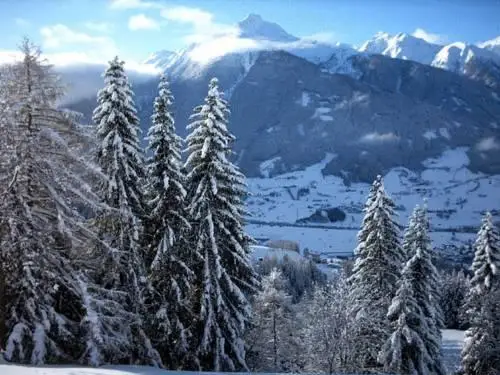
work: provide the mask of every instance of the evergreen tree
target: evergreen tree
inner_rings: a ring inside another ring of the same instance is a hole
[[[226,101],[222,99],[218,86],[217,79],[212,79],[209,86],[209,91],[204,104],[196,108],[192,117],[194,121],[187,127],[192,131],[187,139],[189,156],[186,162],[188,185],[188,207],[192,225],[190,235],[196,255],[201,259],[195,269],[197,293],[195,305],[199,316],[196,347],[202,369],[218,371],[246,369],[243,334],[251,313],[247,294],[253,292],[258,281],[249,261],[249,247],[250,239],[244,232],[244,216],[243,199],[247,193],[243,175],[228,159],[234,138],[227,129],[227,116],[229,112]]]
[[[403,261],[403,265],[412,257],[414,252],[412,248],[414,242],[417,235],[416,230],[416,210],[414,210],[410,216],[408,224],[404,232],[402,244],[402,248],[404,256]]]
[[[404,268],[403,284],[400,288],[400,294],[404,295],[409,304],[413,304],[413,299],[418,306],[419,312],[415,311],[413,307],[409,307],[419,319],[412,328],[418,335],[425,347],[425,355],[421,357],[423,368],[417,371],[421,374],[433,374],[444,375],[445,371],[441,360],[441,338],[442,316],[439,304],[438,293],[439,282],[438,273],[432,262],[432,252],[430,240],[428,233],[429,224],[425,208],[421,208],[417,206],[412,215],[407,233],[412,233],[412,237],[405,239],[412,256]],[[399,319],[405,312],[404,308],[400,308],[400,310],[396,315],[392,314],[392,319]],[[395,332],[399,332],[405,326],[399,321],[395,328]],[[410,289],[409,291],[401,291],[401,288]],[[391,313],[388,318],[391,319]]]
[[[273,269],[270,274],[262,278],[262,289],[255,297],[253,305],[253,325],[246,337],[252,354],[252,360],[248,360],[249,367],[255,372],[288,372],[296,370],[292,362],[293,358],[298,352],[298,343],[293,331],[294,325],[294,314],[291,303],[291,296],[285,292],[285,281],[280,271]]]
[[[359,342],[362,342],[365,349],[358,356],[364,358],[364,367],[369,368],[377,366],[377,353],[389,334],[389,323],[386,317],[387,310],[395,293],[402,263],[404,256],[399,241],[399,232],[398,227],[393,218],[395,205],[385,192],[381,176],[378,176],[372,186],[364,209],[365,215],[358,237],[358,245],[355,251],[356,258],[352,274],[349,279],[351,290],[350,298],[353,304],[351,311],[356,318],[357,322],[356,326],[359,330],[357,334]]]
[[[468,295],[466,305],[466,313],[470,326],[465,335],[465,341],[462,353],[462,367],[466,375],[492,374],[500,373],[500,271],[500,237],[497,229],[493,224],[491,215],[488,211],[484,217],[475,244],[475,254],[472,266],[473,276],[471,280],[471,289]]]
[[[88,314],[80,281],[87,282],[84,274],[87,265],[86,252],[88,243],[95,235],[85,227],[85,218],[81,213],[83,207],[94,209],[99,207],[97,196],[85,181],[85,177],[94,173],[79,155],[84,137],[71,113],[56,108],[56,103],[64,94],[58,78],[44,61],[40,59],[40,51],[25,39],[20,49],[24,59],[5,68],[0,90],[0,131],[2,142],[0,150],[0,180],[2,192],[0,203],[1,216],[0,222],[0,345],[6,348],[5,356],[8,361],[36,364],[76,361],[85,349],[85,343],[82,337],[82,323]]]
[[[473,275],[471,279],[471,287],[479,293],[488,291],[497,288],[500,278],[500,237],[499,232],[493,223],[491,213],[487,212],[484,216],[480,230],[479,230],[475,244],[475,254],[471,269]]]
[[[415,374],[422,375],[431,374],[428,371],[428,364],[432,362],[431,357],[427,350],[424,336],[427,329],[427,321],[414,297],[410,264],[413,260],[413,257],[403,271],[402,279],[400,280],[398,290],[393,300],[388,312],[388,317],[392,322],[392,334],[383,346],[379,355],[379,361],[384,364],[385,370],[404,375],[411,375]]]
[[[97,137],[100,143],[97,150],[97,162],[106,178],[101,187],[101,193],[105,202],[110,206],[119,210],[129,216],[131,212],[134,217],[141,218],[144,212],[141,180],[145,177],[143,152],[140,146],[140,132],[139,121],[133,99],[133,93],[124,70],[124,62],[115,57],[110,63],[104,75],[105,87],[98,92],[98,104],[93,114],[93,120],[97,128]]]
[[[175,133],[174,121],[170,111],[173,100],[166,77],[162,76],[159,86],[159,93],[155,100],[151,126],[148,133],[149,147],[153,155],[148,159],[147,168],[148,182],[146,191],[149,199],[147,206],[150,213],[147,218],[145,241],[148,256],[151,260],[150,277],[154,293],[148,309],[151,315],[149,319],[150,334],[155,346],[159,351],[165,364],[172,369],[178,369],[188,353],[190,334],[187,327],[193,319],[189,309],[188,299],[191,290],[190,285],[193,275],[190,265],[191,261],[188,249],[183,238],[190,226],[185,211],[185,177],[181,171],[181,158],[180,154],[181,140]]]
[[[159,358],[144,330],[142,319],[145,313],[144,301],[150,288],[147,282],[144,260],[144,254],[140,247],[139,241],[142,229],[141,220],[144,214],[143,179],[145,175],[143,154],[140,147],[139,134],[139,123],[134,106],[131,88],[124,70],[124,63],[116,57],[111,62],[104,75],[105,86],[98,94],[98,105],[94,111],[93,120],[96,125],[99,143],[96,151],[98,164],[105,178],[104,182],[100,185],[100,193],[103,200],[111,209],[102,213],[96,221],[102,237],[108,244],[108,248],[97,247],[95,257],[100,260],[100,269],[96,271],[98,284],[104,288],[94,291],[101,294],[123,306],[123,311],[103,311],[107,306],[94,306],[98,311],[112,319],[116,319],[116,315],[127,316],[128,324],[121,327],[124,343],[108,342],[107,347],[115,346],[114,353],[109,354],[114,362],[159,364]]]

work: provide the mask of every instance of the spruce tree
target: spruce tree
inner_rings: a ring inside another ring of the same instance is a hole
[[[444,375],[445,371],[441,360],[441,338],[442,316],[439,304],[438,282],[439,278],[437,271],[432,262],[432,252],[430,240],[428,233],[429,224],[425,208],[421,208],[417,206],[414,211],[410,220],[408,229],[406,233],[412,233],[411,238],[405,238],[411,257],[405,267],[399,292],[406,297],[409,304],[417,303],[419,312],[411,306],[408,307],[419,320],[410,328],[415,331],[425,346],[425,355],[421,354],[423,368],[417,371],[421,374],[429,374]],[[400,307],[397,313],[389,314],[389,320],[399,320],[405,312],[404,307]],[[404,326],[398,321],[393,330],[399,335]],[[386,345],[394,345],[390,339]],[[409,291],[400,290],[403,288],[410,289]],[[404,302],[396,301],[396,305]],[[397,350],[393,346],[392,351]]]
[[[431,374],[428,370],[428,365],[432,360],[425,343],[425,335],[424,331],[428,329],[426,319],[419,305],[414,296],[410,263],[414,260],[412,259],[404,269],[402,277],[399,283],[399,287],[388,311],[388,318],[392,323],[392,333],[383,346],[379,355],[379,361],[384,364],[385,370],[399,374],[406,375],[411,375],[415,374],[422,375]]]
[[[84,137],[72,113],[57,109],[56,104],[64,93],[58,78],[47,63],[40,58],[40,51],[25,39],[21,47],[24,59],[5,68],[0,87],[1,138],[0,159],[0,179],[2,194],[0,201],[0,305],[0,343],[6,347],[6,360],[24,363],[37,364],[77,361],[86,346],[82,333],[83,322],[88,314],[80,281],[86,284],[87,245],[95,236],[85,225],[84,208],[99,209],[98,197],[85,182],[86,175],[93,175],[91,168],[79,155]]]
[[[500,272],[500,237],[497,228],[493,225],[491,213],[487,212],[484,217],[475,244],[475,254],[472,266],[473,276],[470,283],[471,289],[467,297],[466,306],[466,313],[470,326],[465,335],[465,341],[462,353],[462,365],[465,375],[472,375],[500,373]]]
[[[132,97],[133,93],[124,70],[124,63],[116,57],[111,61],[104,75],[105,87],[98,92],[98,105],[94,111],[93,120],[96,125],[98,143],[96,153],[97,162],[105,178],[99,187],[102,200],[110,209],[99,216],[96,221],[102,238],[108,243],[108,248],[97,247],[95,257],[100,260],[100,268],[97,272],[98,284],[103,287],[100,292],[109,294],[108,298],[123,306],[124,311],[102,312],[112,320],[114,314],[128,315],[128,324],[120,327],[124,337],[128,342],[128,346],[111,354],[114,362],[159,364],[159,358],[144,330],[142,319],[145,313],[144,302],[149,289],[144,262],[144,254],[139,243],[142,229],[141,220],[144,214],[143,180],[145,176],[145,166],[139,138],[140,128]],[[107,306],[96,306],[100,311]]]
[[[378,176],[371,188],[364,210],[365,214],[361,229],[358,235],[358,245],[355,251],[356,258],[352,274],[349,279],[351,290],[350,298],[353,304],[350,312],[356,317],[358,330],[356,334],[359,341],[365,347],[359,355],[364,358],[365,368],[372,368],[377,366],[377,355],[380,348],[389,335],[389,323],[386,317],[387,310],[395,294],[402,264],[404,257],[399,240],[399,229],[393,218],[395,204],[385,192],[382,177]]]
[[[414,252],[412,248],[416,235],[416,215],[417,211],[415,209],[410,216],[408,224],[404,232],[402,244],[403,256],[404,256],[403,261],[404,265],[413,256]]]
[[[187,202],[192,224],[190,237],[195,254],[200,258],[195,269],[197,294],[195,304],[198,321],[196,346],[202,370],[231,371],[246,368],[243,334],[251,313],[248,294],[253,292],[258,282],[249,260],[249,249],[250,237],[244,233],[244,213],[243,200],[246,194],[246,188],[243,175],[230,161],[231,145],[234,139],[227,129],[228,104],[221,96],[217,79],[211,79],[208,94],[203,105],[196,107],[192,116],[193,121],[188,127],[192,132],[187,138],[189,156],[186,162],[188,194]]]
[[[150,276],[153,292],[148,309],[150,316],[148,325],[154,345],[160,353],[164,364],[171,369],[178,369],[188,354],[190,335],[188,327],[193,319],[188,302],[191,291],[191,282],[194,276],[190,266],[192,261],[184,236],[190,227],[185,208],[185,177],[181,170],[181,157],[180,153],[181,139],[175,133],[174,121],[171,112],[173,99],[166,77],[161,76],[158,95],[155,100],[151,126],[148,133],[149,149],[153,155],[147,160],[147,170],[148,182],[146,190],[148,199],[147,206],[149,213],[146,220],[145,241],[150,267]]]
[[[478,233],[475,245],[475,253],[471,269],[473,273],[471,280],[471,288],[476,290],[479,293],[486,292],[497,287],[500,281],[500,237],[498,229],[493,223],[491,213],[487,212],[482,221],[482,225]]]

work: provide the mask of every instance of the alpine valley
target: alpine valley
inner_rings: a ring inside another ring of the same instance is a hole
[[[236,137],[234,159],[246,175],[252,196],[248,198],[250,234],[259,239],[290,239],[316,252],[353,252],[362,216],[362,208],[372,181],[379,174],[385,176],[386,189],[398,206],[400,224],[404,224],[414,205],[427,198],[435,247],[460,246],[473,239],[482,214],[488,208],[497,219],[500,214],[500,38],[476,45],[455,42],[447,45],[432,44],[407,34],[392,35],[379,33],[358,48],[339,43],[333,44],[290,35],[278,25],[252,14],[238,24],[240,35],[222,35],[208,42],[193,44],[181,51],[160,51],[152,54],[145,62],[168,75],[175,98],[175,115],[177,131],[184,137],[191,109],[203,99],[209,80],[216,75],[231,105],[230,128]],[[156,78],[134,80],[135,99],[144,131],[149,125],[158,82]],[[96,104],[95,95],[66,104],[72,109],[82,112],[87,123]],[[87,82],[99,82],[99,69],[84,72],[77,70],[62,73],[69,82],[85,73]]]

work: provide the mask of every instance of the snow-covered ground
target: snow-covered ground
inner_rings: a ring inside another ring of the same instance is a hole
[[[281,249],[277,249],[265,246],[251,246],[252,261],[257,262],[262,260],[266,258],[275,258],[278,260],[282,260],[286,256],[293,260],[300,259],[304,258],[298,253],[292,250]]]
[[[3,375],[166,375],[170,374],[199,375],[199,372],[177,372],[167,371],[149,367],[139,366],[120,366],[105,368],[70,367],[62,366],[52,366],[34,367],[11,365],[0,365],[0,374]]]
[[[296,171],[268,178],[252,178],[247,180],[252,195],[248,200],[248,208],[251,214],[248,230],[255,238],[284,239],[297,241],[303,250],[305,247],[317,252],[352,252],[356,244],[356,234],[362,219],[362,211],[370,186],[364,183],[357,183],[346,187],[341,178],[333,176],[322,176],[322,170],[335,155],[329,154],[319,163],[300,171]],[[385,189],[396,203],[399,224],[405,225],[412,210],[416,204],[421,204],[427,198],[432,230],[431,236],[436,247],[451,244],[460,245],[475,238],[474,229],[480,225],[481,217],[485,210],[499,210],[499,203],[495,198],[500,190],[500,175],[489,176],[468,170],[469,161],[466,147],[445,151],[439,158],[425,160],[426,169],[420,174],[401,167],[394,168],[384,176]],[[310,224],[298,226],[295,221],[308,217],[316,211],[337,206],[347,214],[345,220],[328,224]],[[470,227],[472,233],[460,233],[462,227]],[[267,176],[272,167],[264,161]]]
[[[0,363],[0,375],[164,375],[173,374],[192,375],[200,375],[200,372],[179,372],[167,371],[149,367],[137,366],[119,366],[98,368],[59,366],[44,366],[40,367],[24,366]],[[448,373],[452,374],[458,364],[459,356],[463,340],[463,331],[447,330],[443,330],[443,351],[445,363],[448,369]]]
[[[442,330],[442,346],[443,360],[449,374],[455,373],[459,366],[460,362],[460,352],[462,348],[463,344],[464,336],[464,331],[454,330]]]

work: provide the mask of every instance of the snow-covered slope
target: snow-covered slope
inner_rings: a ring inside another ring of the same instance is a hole
[[[161,50],[151,54],[144,62],[144,64],[156,66],[161,68],[164,70],[177,58],[179,57],[179,53],[167,50]]]
[[[292,250],[280,249],[273,248],[265,246],[260,246],[254,245],[256,246],[250,246],[251,256],[252,262],[257,263],[267,258],[276,258],[277,260],[281,260],[285,257],[296,260],[304,259],[302,255]]]
[[[327,155],[323,161],[304,170],[287,173],[270,178],[252,178],[247,181],[252,195],[248,200],[248,208],[251,214],[248,227],[250,234],[257,238],[284,239],[297,241],[302,249],[306,247],[313,251],[324,253],[351,253],[356,245],[356,235],[362,219],[362,209],[370,187],[370,184],[358,183],[346,187],[341,178],[322,174],[322,170],[335,155]],[[414,206],[423,203],[423,198],[427,198],[432,230],[431,236],[436,247],[447,245],[460,245],[474,239],[475,231],[479,224],[484,211],[498,208],[497,204],[491,200],[500,190],[500,175],[491,176],[473,173],[468,169],[469,161],[465,147],[443,152],[440,158],[426,160],[424,164],[426,168],[419,174],[402,167],[392,169],[384,178],[386,190],[396,203],[400,224],[405,225]],[[336,207],[346,214],[344,220],[335,222],[298,224],[302,219],[309,217],[317,211],[325,210]]]

